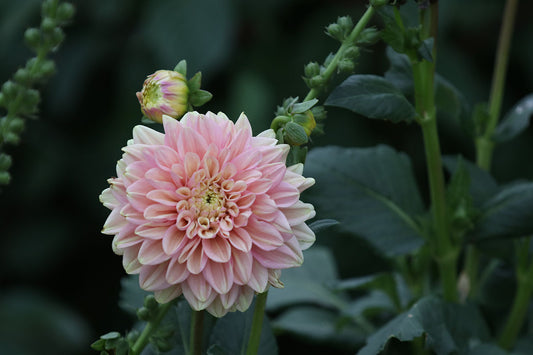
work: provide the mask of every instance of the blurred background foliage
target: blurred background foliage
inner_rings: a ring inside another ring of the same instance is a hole
[[[135,93],[140,90],[146,76],[158,69],[172,69],[180,59],[187,59],[190,73],[203,71],[203,87],[214,94],[214,99],[202,109],[225,112],[234,119],[243,111],[248,115],[256,133],[268,128],[276,107],[287,96],[305,96],[307,90],[301,78],[304,64],[314,60],[320,62],[339,45],[324,34],[324,27],[344,14],[357,19],[365,10],[365,1],[331,0],[121,0],[73,1],[77,9],[73,24],[66,29],[66,41],[55,57],[58,71],[43,91],[40,119],[28,121],[20,146],[7,147],[13,157],[12,182],[0,191],[0,354],[90,354],[89,344],[100,335],[112,330],[122,331],[131,327],[133,319],[119,310],[117,303],[123,269],[120,258],[111,252],[111,238],[101,235],[100,231],[108,212],[98,201],[99,194],[106,186],[106,179],[115,175],[115,165],[134,126],[140,123],[141,115]],[[472,105],[488,98],[493,61],[504,1],[441,0],[437,71],[459,88]],[[313,145],[371,146],[384,142],[412,155],[418,181],[426,187],[421,135],[417,126],[365,120],[341,109],[330,108],[325,135],[314,139]],[[40,0],[0,1],[0,82],[6,81],[31,54],[23,43],[24,29],[39,23]],[[522,97],[533,91],[533,2],[521,1],[516,24],[503,107],[504,112]],[[389,265],[363,241],[344,236],[332,229],[319,235],[317,243],[332,249],[341,279],[388,269]],[[532,179],[533,129],[529,130],[517,139],[499,146],[494,157],[494,174],[501,183],[519,177]],[[460,130],[457,122],[440,121],[444,154],[461,153],[473,160],[473,145]],[[362,55],[355,72],[382,74],[388,67],[382,43]],[[298,345],[299,353],[322,353],[320,348],[306,345],[283,334],[278,340],[281,354],[290,354]]]

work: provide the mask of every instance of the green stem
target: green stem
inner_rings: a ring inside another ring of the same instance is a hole
[[[436,116],[434,82],[436,52],[434,47],[432,63],[424,60],[413,62],[413,73],[415,93],[415,104],[418,116],[418,121],[422,129],[430,188],[431,208],[434,226],[434,237],[431,241],[439,269],[443,292],[445,299],[453,302],[457,301],[457,277],[456,273],[457,253],[452,243],[449,228],[445,195],[445,187]],[[425,10],[421,10],[422,35],[436,37],[437,26],[432,22],[439,17],[433,13],[438,11],[438,3],[434,2],[429,9],[429,13]]]
[[[190,345],[190,350],[189,355],[201,355],[202,345],[203,331],[203,327],[204,311],[194,311],[193,309],[191,319],[191,329],[189,345]]]
[[[346,48],[354,43],[359,35],[364,29],[374,14],[376,9],[372,6],[369,6],[354,28],[350,34],[343,42],[334,57],[326,68],[322,74],[323,79],[324,77],[324,82],[328,82],[331,77],[336,69],[339,61],[342,57]],[[320,92],[320,89],[314,88],[309,91],[309,92],[303,101],[307,101],[317,97]]]
[[[497,124],[501,109],[509,52],[515,17],[518,5],[518,0],[508,0],[505,7],[502,25],[499,38],[497,52],[493,74],[492,84],[489,103],[489,120],[482,136],[476,140],[477,158],[477,162],[480,167],[485,170],[490,170],[492,155],[494,144],[492,140],[492,135]]]
[[[515,342],[521,328],[524,322],[533,292],[533,260],[530,264],[526,254],[525,258],[518,257],[517,280],[518,283],[516,292],[511,310],[499,339],[498,344],[505,349],[510,350]],[[530,238],[526,238],[527,245],[522,245],[522,243],[516,245],[516,251],[518,255],[522,254],[523,250],[528,250]]]
[[[159,324],[166,314],[170,308],[174,303],[172,301],[165,304],[160,305],[157,313],[153,320],[149,321],[141,334],[132,347],[129,354],[132,355],[136,355],[140,354],[148,343],[149,342],[149,338],[152,334],[157,328]]]
[[[474,245],[469,245],[466,250],[465,271],[468,278],[469,283],[468,298],[474,298],[477,296],[479,281],[478,283],[479,263],[479,251]]]
[[[257,295],[256,300],[253,318],[252,325],[248,342],[247,348],[246,355],[256,355],[258,351],[260,342],[261,332],[267,297],[269,291],[265,291],[265,292]]]

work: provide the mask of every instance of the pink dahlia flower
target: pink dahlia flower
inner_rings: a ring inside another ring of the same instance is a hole
[[[255,292],[262,293],[271,285],[281,287],[280,270],[301,265],[303,261],[302,251],[313,244],[316,236],[304,222],[316,215],[313,206],[299,201],[300,192],[314,184],[314,179],[301,176],[303,165],[299,164],[286,168],[285,162],[290,146],[277,143],[273,130],[268,130],[254,137],[247,117],[243,113],[235,124],[222,113],[204,115],[194,112],[186,115],[179,121],[163,116],[164,134],[143,126],[136,126],[121,159],[117,163],[117,178],[109,179],[110,187],[102,192],[100,199],[111,212],[104,226],[103,233],[114,235],[113,252],[123,256],[123,266],[129,274],[140,274],[140,288],[154,292],[158,302],[167,302],[183,294],[194,310],[206,309],[218,318],[233,310],[245,311],[249,307]]]

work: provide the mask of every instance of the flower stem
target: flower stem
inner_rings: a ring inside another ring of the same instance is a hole
[[[445,187],[440,147],[436,117],[434,81],[436,54],[436,48],[433,47],[433,62],[422,60],[413,62],[413,73],[415,93],[415,104],[419,123],[422,129],[430,188],[431,208],[434,226],[435,237],[431,241],[435,256],[438,265],[444,297],[448,301],[457,302],[457,281],[456,268],[458,254],[452,243],[449,228],[445,195]],[[433,22],[438,20],[438,1],[430,5],[428,14],[426,9],[421,9],[422,36],[436,38],[437,25]]]
[[[132,355],[136,355],[140,354],[148,343],[149,342],[149,338],[152,334],[157,328],[159,324],[173,304],[175,303],[171,301],[162,305],[160,305],[157,313],[155,317],[150,321],[149,321],[141,334],[132,347],[129,354]]]
[[[498,344],[503,348],[509,350],[511,349],[523,324],[533,292],[533,261],[529,262],[527,255],[527,251],[529,247],[530,238],[526,238],[527,245],[522,245],[522,243],[517,243],[516,247],[516,251],[518,255],[525,250],[526,252],[525,258],[517,258],[518,265],[517,270],[517,281],[518,283],[516,292],[511,310],[499,339]]]
[[[252,323],[250,334],[247,347],[246,355],[256,355],[258,351],[260,342],[262,324],[263,322],[268,291],[266,291],[257,295],[256,300]]]
[[[370,5],[365,12],[353,29],[349,35],[342,43],[339,49],[331,61],[322,74],[323,80],[327,83],[333,74],[337,67],[339,61],[343,56],[345,49],[354,43],[359,35],[363,30],[371,19],[375,12],[375,8]],[[303,101],[307,101],[317,97],[320,92],[320,88],[314,88],[309,91],[307,95]]]
[[[203,332],[203,327],[204,311],[194,311],[193,309],[191,319],[191,327],[190,340],[189,342],[190,346],[190,350],[189,355],[201,355],[202,344]]]
[[[489,120],[482,136],[476,139],[477,163],[482,169],[489,171],[490,169],[494,144],[491,137],[497,124],[500,113],[506,75],[509,52],[515,17],[518,5],[518,0],[507,0],[503,17],[503,21],[499,37],[497,52],[493,74],[492,84],[489,103]]]

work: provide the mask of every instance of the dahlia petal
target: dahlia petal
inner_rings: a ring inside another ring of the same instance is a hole
[[[137,259],[139,248],[140,250],[140,245],[133,245],[123,250],[123,258],[122,263],[125,270],[129,274],[138,274],[143,266]]]
[[[175,207],[162,205],[163,204],[152,204],[144,209],[144,217],[149,220],[162,222],[165,221],[175,221],[178,215]]]
[[[271,221],[275,218],[275,214],[279,211],[275,202],[270,197],[265,194],[260,195],[256,195],[255,201],[251,207],[252,213],[254,214],[263,220],[267,221]]]
[[[254,169],[249,169],[251,170],[239,171],[236,175],[235,173],[234,179],[238,180],[242,180],[249,184],[256,180],[261,178],[263,174],[259,171]]]
[[[247,211],[242,211],[239,215],[234,218],[234,226],[238,228],[241,227],[245,226],[248,224],[248,220],[251,215],[252,212],[249,210]]]
[[[160,167],[154,167],[149,170],[145,173],[145,177],[146,181],[156,189],[169,190],[174,190],[175,186],[173,181],[170,175],[170,172],[159,168]]]
[[[204,269],[207,263],[208,259],[203,250],[201,242],[197,247],[191,251],[187,260],[187,267],[189,271],[193,274],[197,274],[201,273]]]
[[[274,287],[279,288],[284,288],[284,286],[283,282],[280,281],[281,274],[281,270],[273,269],[275,270],[269,270],[269,284]]]
[[[237,172],[237,169],[234,164],[230,163],[226,163],[228,164],[224,164],[221,169],[221,175],[222,179],[227,180],[233,178]]]
[[[240,132],[244,132],[246,133],[248,137],[252,137],[252,129],[249,121],[247,117],[244,113],[241,113],[234,126],[237,131]]]
[[[292,238],[283,245],[276,249],[275,250],[265,251],[259,248],[253,248],[253,255],[258,262],[266,268],[273,269],[282,269],[300,266],[303,262],[303,255],[296,239],[297,238]]]
[[[275,146],[262,149],[262,163],[285,162],[287,158],[288,154],[290,150],[290,146],[287,144],[280,144]]]
[[[283,238],[278,230],[273,226],[271,224],[253,219],[251,219],[246,229],[250,235],[252,239],[253,244],[262,249],[266,251],[273,250],[281,246],[284,242]]]
[[[235,249],[232,254],[234,280],[234,282],[241,285],[247,285],[251,277],[253,261],[253,257],[251,253],[242,252]]]
[[[316,214],[314,208],[311,204],[304,203],[298,200],[293,206],[281,209],[286,216],[291,226],[297,225],[302,223],[309,219],[313,218]]]
[[[268,285],[268,270],[259,263],[258,261],[254,260],[252,267],[252,272],[250,278],[248,282],[248,286],[252,288],[255,292],[260,293],[264,293]]]
[[[255,150],[253,151],[246,150],[241,153],[232,159],[231,162],[235,165],[238,170],[242,170],[251,169],[257,166],[261,159],[261,153]]]
[[[230,231],[229,241],[233,247],[241,251],[246,252],[250,252],[252,245],[252,238],[246,230],[242,228],[236,228]]]
[[[167,146],[163,145],[158,147],[158,148],[155,152],[155,162],[159,168],[166,171],[170,171],[172,165],[181,160],[180,158],[175,150]]]
[[[176,204],[179,200],[179,198],[177,194],[173,191],[165,190],[151,190],[153,191],[149,191],[146,195],[147,198],[155,202],[168,206],[176,206]]]
[[[302,163],[298,163],[291,166],[287,167],[287,170],[293,173],[301,176],[303,173],[304,166]]]
[[[275,140],[274,144],[278,143],[277,142],[276,135],[273,129],[268,129],[258,134],[257,137],[263,138],[267,138]]]
[[[122,216],[119,209],[113,209],[104,224],[102,232],[104,234],[113,235],[119,233],[128,223],[125,217]]]
[[[144,223],[147,221],[146,220],[141,212],[132,207],[130,203],[128,203],[121,208],[120,213],[121,215],[125,217],[127,221],[133,224],[139,225]]]
[[[219,318],[224,316],[228,311],[228,309],[224,307],[221,300],[220,301],[220,296],[217,296],[206,309],[210,314],[214,316]]]
[[[167,260],[168,260],[169,256],[165,254],[163,250],[161,241],[155,240],[154,241],[150,240],[145,240],[142,245],[139,251],[138,259],[141,264],[146,265],[155,265]]]
[[[209,146],[204,137],[188,127],[184,127],[180,133],[180,138],[177,143],[177,151],[180,156],[184,157],[186,153],[190,152],[194,152],[200,156],[203,156],[207,150]]]
[[[307,249],[315,242],[315,238],[316,238],[314,233],[305,223],[301,223],[292,227],[295,236],[299,243],[302,250],[306,250]]]
[[[272,182],[272,186],[277,186],[282,180],[285,175],[286,171],[286,167],[284,163],[271,163],[260,167],[263,174],[263,178],[266,178],[271,180]]]
[[[108,209],[112,209],[116,208],[119,204],[117,200],[113,194],[111,190],[111,188],[107,188],[100,194],[99,198],[100,202]]]
[[[184,168],[187,179],[188,178],[192,177],[192,176],[198,169],[200,165],[200,160],[199,155],[193,152],[187,152],[184,157]]]
[[[272,181],[269,179],[260,178],[252,182],[247,185],[247,191],[251,192],[255,194],[263,194],[267,192],[272,186]]]
[[[127,192],[128,200],[132,207],[138,211],[144,211],[147,207],[153,203],[152,201],[146,198],[146,194],[154,188],[144,179],[136,181],[127,188]]]
[[[219,297],[217,297],[220,301],[223,308],[227,310],[233,307],[239,296],[241,287],[237,286],[233,286],[227,293],[219,295]]]
[[[135,234],[136,234],[144,238],[152,239],[153,240],[157,240],[162,239],[165,234],[169,228],[169,226],[164,226],[154,225],[153,223],[149,222],[138,226],[135,230]]]
[[[276,227],[280,232],[288,233],[292,233],[292,230],[290,225],[286,217],[282,212],[278,210],[274,218],[270,223]]]
[[[139,144],[143,144],[160,145],[164,143],[164,134],[156,131],[148,127],[140,125],[138,125],[133,128],[133,135],[134,143]]]
[[[197,311],[205,309],[216,297],[216,293],[213,292],[212,288],[203,277],[196,275],[191,275],[182,285],[183,294],[193,309]]]
[[[154,291],[161,290],[169,286],[166,282],[164,275],[168,264],[164,263],[157,265],[146,265],[141,268],[139,275],[139,283],[141,288],[147,291]]]
[[[152,165],[147,162],[143,161],[136,161],[126,166],[128,167],[125,168],[124,174],[127,178],[133,181],[137,180],[142,179],[147,171],[151,168],[152,168]]]
[[[129,232],[129,229],[124,229],[118,234],[117,234],[113,240],[113,247],[117,249],[122,249],[127,248],[140,243],[144,240],[143,239],[137,235],[133,233],[133,228],[131,232]]]
[[[169,263],[166,273],[165,278],[168,283],[174,285],[180,283],[184,281],[189,277],[190,273],[187,268],[186,264],[180,263],[176,258],[172,258]]]
[[[156,301],[163,304],[167,303],[178,297],[182,294],[181,286],[179,285],[174,285],[161,290],[155,291],[154,294]]]
[[[253,289],[249,287],[243,286],[242,288],[241,286],[241,291],[239,296],[236,302],[236,309],[242,312],[245,312],[250,306],[253,300],[254,295],[254,291]]]
[[[173,118],[165,115],[163,115],[162,119],[165,133],[164,138],[164,144],[174,149],[177,149],[177,144],[179,132],[180,132],[183,126],[180,122]],[[183,120],[187,114],[181,119]]]
[[[294,205],[299,199],[299,191],[295,187],[290,184],[286,182],[282,181],[276,188],[269,192],[269,195],[272,200],[274,200],[277,207],[288,207]]]
[[[179,250],[184,247],[187,242],[187,238],[185,236],[185,232],[178,230],[176,226],[172,226],[167,228],[163,237],[162,244],[163,251],[168,255],[173,255]]]
[[[241,210],[249,208],[254,202],[256,198],[256,195],[254,194],[249,193],[244,195],[241,198],[236,201],[236,203]]]
[[[230,263],[219,263],[210,261],[207,264],[203,272],[203,275],[205,278],[217,293],[222,294],[228,293],[233,284],[233,271],[232,267]]]
[[[204,239],[202,242],[203,250],[208,258],[216,262],[220,263],[224,263],[229,261],[231,257],[231,248],[230,243],[223,238],[216,237],[211,239]]]

